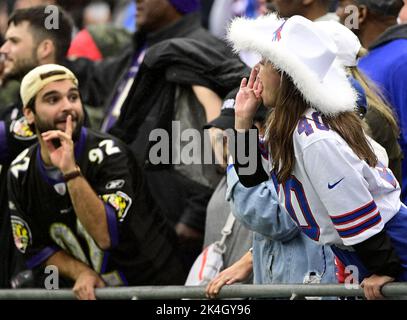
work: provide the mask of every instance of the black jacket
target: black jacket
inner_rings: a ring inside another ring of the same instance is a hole
[[[176,223],[179,219],[184,223],[199,230],[204,230],[206,207],[213,190],[193,182],[192,180],[184,176],[180,177],[173,169],[171,165],[151,165],[148,158],[149,151],[153,144],[148,141],[151,130],[158,128],[165,129],[171,138],[171,124],[174,119],[175,91],[177,86],[184,86],[199,85],[210,88],[223,98],[232,89],[238,86],[242,77],[248,73],[248,69],[238,59],[230,57],[195,40],[183,38],[164,41],[152,47],[146,55],[135,83],[123,108],[119,119],[111,132],[129,144],[140,164],[144,164],[145,171],[151,179],[161,179],[160,184],[150,180],[150,184],[153,188],[153,193],[159,194],[166,193],[167,200],[161,196],[157,200],[164,204],[165,208],[171,208],[168,214],[170,219]],[[164,177],[168,178],[165,184],[161,184]],[[168,194],[169,190],[174,190],[173,195]],[[160,175],[151,172],[160,170]],[[180,205],[174,207],[174,203]]]
[[[224,43],[210,34],[201,27],[196,15],[192,14],[185,16],[175,24],[157,33],[148,35],[136,34],[133,52],[145,45],[148,49],[129,94],[121,109],[121,114],[116,124],[111,128],[110,132],[129,144],[139,163],[143,165],[150,185],[159,202],[165,210],[169,211],[170,219],[175,223],[180,221],[196,229],[203,231],[205,222],[206,207],[213,190],[197,183],[175,171],[171,165],[161,166],[154,166],[149,163],[148,158],[150,146],[149,135],[152,129],[162,128],[171,133],[171,123],[174,118],[175,93],[177,86],[184,86],[199,85],[212,89],[222,98],[230,91],[240,85],[241,78],[249,74],[249,70],[231,51]],[[129,65],[131,56],[123,55],[121,63]],[[168,196],[165,198],[158,196],[164,193]],[[158,176],[154,173],[161,172]]]
[[[164,41],[152,47],[147,53],[136,80],[122,109],[121,114],[115,126],[111,129],[112,133],[133,146],[139,161],[143,163],[147,160],[148,152],[148,134],[150,129],[159,128],[170,129],[170,123],[173,118],[175,89],[177,85],[185,86],[200,85],[211,89],[223,98],[233,89],[239,86],[240,81],[249,71],[239,59],[230,57],[226,53],[212,48],[196,40],[178,38]],[[146,117],[153,112],[157,113],[158,118]]]
[[[207,46],[228,54],[228,56],[232,56],[231,52],[222,41],[213,36],[201,26],[199,13],[192,13],[184,16],[178,21],[171,25],[159,31],[146,34],[142,32],[135,32],[133,39],[132,46],[128,48],[120,56],[109,58],[97,63],[92,62],[86,59],[78,59],[70,63],[71,70],[77,74],[81,75],[82,81],[86,81],[86,95],[82,98],[93,106],[104,106],[107,110],[111,103],[118,86],[130,67],[133,58],[137,51],[145,46],[149,49],[156,44],[169,39],[178,38],[183,38],[194,39],[201,42]]]

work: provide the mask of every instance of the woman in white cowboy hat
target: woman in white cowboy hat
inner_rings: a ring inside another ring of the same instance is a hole
[[[342,67],[335,63],[337,47],[330,37],[312,22],[302,17],[295,16],[285,21],[278,20],[276,16],[270,15],[253,20],[239,19],[233,21],[228,36],[236,51],[245,50],[256,52],[262,56],[262,62],[252,70],[249,80],[243,79],[236,99],[235,112],[235,130],[248,137],[247,130],[252,128],[252,118],[260,101],[274,109],[267,122],[265,144],[269,152],[269,174],[275,183],[280,203],[304,232],[311,238],[321,243],[330,245],[338,259],[347,266],[357,266],[358,278],[354,271],[355,281],[361,280],[367,299],[381,298],[381,286],[395,280],[407,281],[407,239],[398,232],[407,230],[407,209],[400,201],[400,187],[390,170],[379,162],[364,134],[361,122],[355,112],[357,95],[352,88]],[[266,177],[259,164],[257,173],[250,177],[240,174],[240,181],[247,186],[252,186]],[[242,165],[235,156],[235,166],[239,174]]]

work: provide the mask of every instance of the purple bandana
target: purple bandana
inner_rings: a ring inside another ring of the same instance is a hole
[[[198,0],[169,0],[170,3],[174,6],[177,11],[183,14],[187,14],[198,10],[200,9],[200,1]]]

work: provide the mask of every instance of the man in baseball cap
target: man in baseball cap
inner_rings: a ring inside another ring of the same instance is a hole
[[[96,299],[94,289],[106,286],[182,284],[186,278],[175,244],[176,237],[172,226],[165,221],[154,201],[144,200],[152,198],[127,147],[120,141],[112,136],[94,131],[83,126],[83,108],[78,89],[78,80],[70,70],[59,65],[49,64],[35,68],[24,77],[21,87],[21,96],[24,106],[24,114],[29,124],[35,127],[38,143],[25,150],[11,165],[8,175],[9,208],[15,246],[25,258],[27,267],[33,270],[35,275],[44,274],[42,268],[48,265],[57,266],[62,285],[73,287],[73,292],[78,299]],[[43,286],[41,279],[36,279],[37,284]]]

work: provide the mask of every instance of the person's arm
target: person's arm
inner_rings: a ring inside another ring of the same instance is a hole
[[[67,186],[74,210],[78,218],[84,227],[102,250],[110,249],[111,243],[108,229],[107,218],[104,205],[101,199],[97,196],[95,192],[84,177],[82,176],[72,179],[67,182]]]
[[[380,290],[383,285],[390,282],[393,282],[397,276],[401,271],[401,263],[399,258],[392,245],[391,240],[384,230],[368,239],[360,243],[353,246],[353,247],[364,264],[373,274],[362,281],[361,286],[364,290],[366,298],[370,300],[377,299],[382,299],[383,297]]]
[[[221,289],[224,285],[230,285],[237,282],[241,282],[246,280],[252,274],[253,268],[253,257],[252,252],[249,251],[244,255],[236,262],[231,266],[224,270],[220,273],[211,281],[209,283],[206,288],[206,294],[207,298],[212,299],[216,298],[217,295]]]
[[[96,194],[83,176],[78,176],[67,182],[67,188],[69,192],[75,213],[83,226],[101,249],[105,250],[110,248],[111,244],[105,207],[101,199]],[[72,117],[68,115],[65,133],[58,130],[49,131],[42,134],[42,137],[49,152],[51,162],[56,167],[66,176],[78,170],[74,156],[74,144],[72,140]],[[52,143],[53,139],[57,139],[61,142],[61,146],[57,148]]]
[[[361,173],[357,168],[363,165],[362,161],[344,145],[338,144],[333,140],[324,139],[312,144],[303,151],[303,161],[305,169],[312,185],[319,198],[326,209],[334,226],[342,240],[345,246],[352,246],[355,250],[360,252],[360,257],[370,272],[379,272],[385,275],[387,271],[394,277],[393,266],[394,259],[390,259],[395,253],[390,241],[383,241],[387,234],[383,231],[384,223],[380,211],[375,202],[369,189],[366,179],[374,179]],[[389,180],[390,188],[399,188],[394,177],[394,187]],[[335,187],[328,187],[332,183]],[[386,177],[391,175],[389,171]]]
[[[94,289],[99,288],[105,287],[105,283],[99,275],[85,264],[79,261],[68,254],[64,251],[60,250],[55,253],[46,260],[45,265],[52,265],[57,267],[59,274],[75,281],[75,284],[73,288],[73,291],[76,297],[81,300],[96,300]]]
[[[248,81],[245,77],[241,83],[239,91],[236,96],[235,105],[235,129],[234,146],[232,142],[228,145],[229,151],[233,158],[235,167],[241,183],[246,187],[252,187],[264,181],[267,181],[269,177],[262,167],[262,156],[259,149],[259,140],[257,131],[253,124],[253,119],[261,100],[261,93],[263,89],[261,83],[257,80],[258,70],[255,66],[252,70]]]
[[[213,91],[208,88],[202,86],[194,85],[193,84],[192,88],[197,98],[204,108],[207,122],[209,122],[213,120],[219,116],[222,104],[221,98]]]
[[[384,223],[379,210],[368,188],[366,177],[356,169],[364,163],[354,154],[350,152],[348,147],[326,139],[313,144],[306,148],[303,153],[304,166],[313,187],[326,209],[344,245],[352,247],[356,252],[364,265],[372,276],[365,279],[364,284],[365,295],[370,299],[379,298],[380,288],[383,284],[394,280],[401,270],[401,263],[388,235],[383,229]],[[394,182],[389,181],[393,188],[398,188],[397,182],[393,176]],[[335,187],[329,188],[329,183],[333,183],[340,181]],[[386,177],[391,176],[389,171]]]
[[[229,143],[228,147],[233,159],[235,169],[239,177],[239,180],[243,186],[248,188],[256,186],[263,182],[269,180],[269,176],[263,166],[263,161],[259,146],[259,142],[258,129],[253,126],[252,128],[243,132],[235,131],[234,133],[235,145],[234,149]]]
[[[246,188],[241,184],[234,168],[228,167],[227,176],[227,182],[228,186],[226,195],[226,199],[230,202],[232,211],[236,218],[246,227],[251,230],[259,233],[266,237],[271,238],[276,241],[289,241],[297,236],[300,231],[296,224],[292,220],[286,212],[280,210],[278,196],[273,181],[269,180],[254,187]]]

